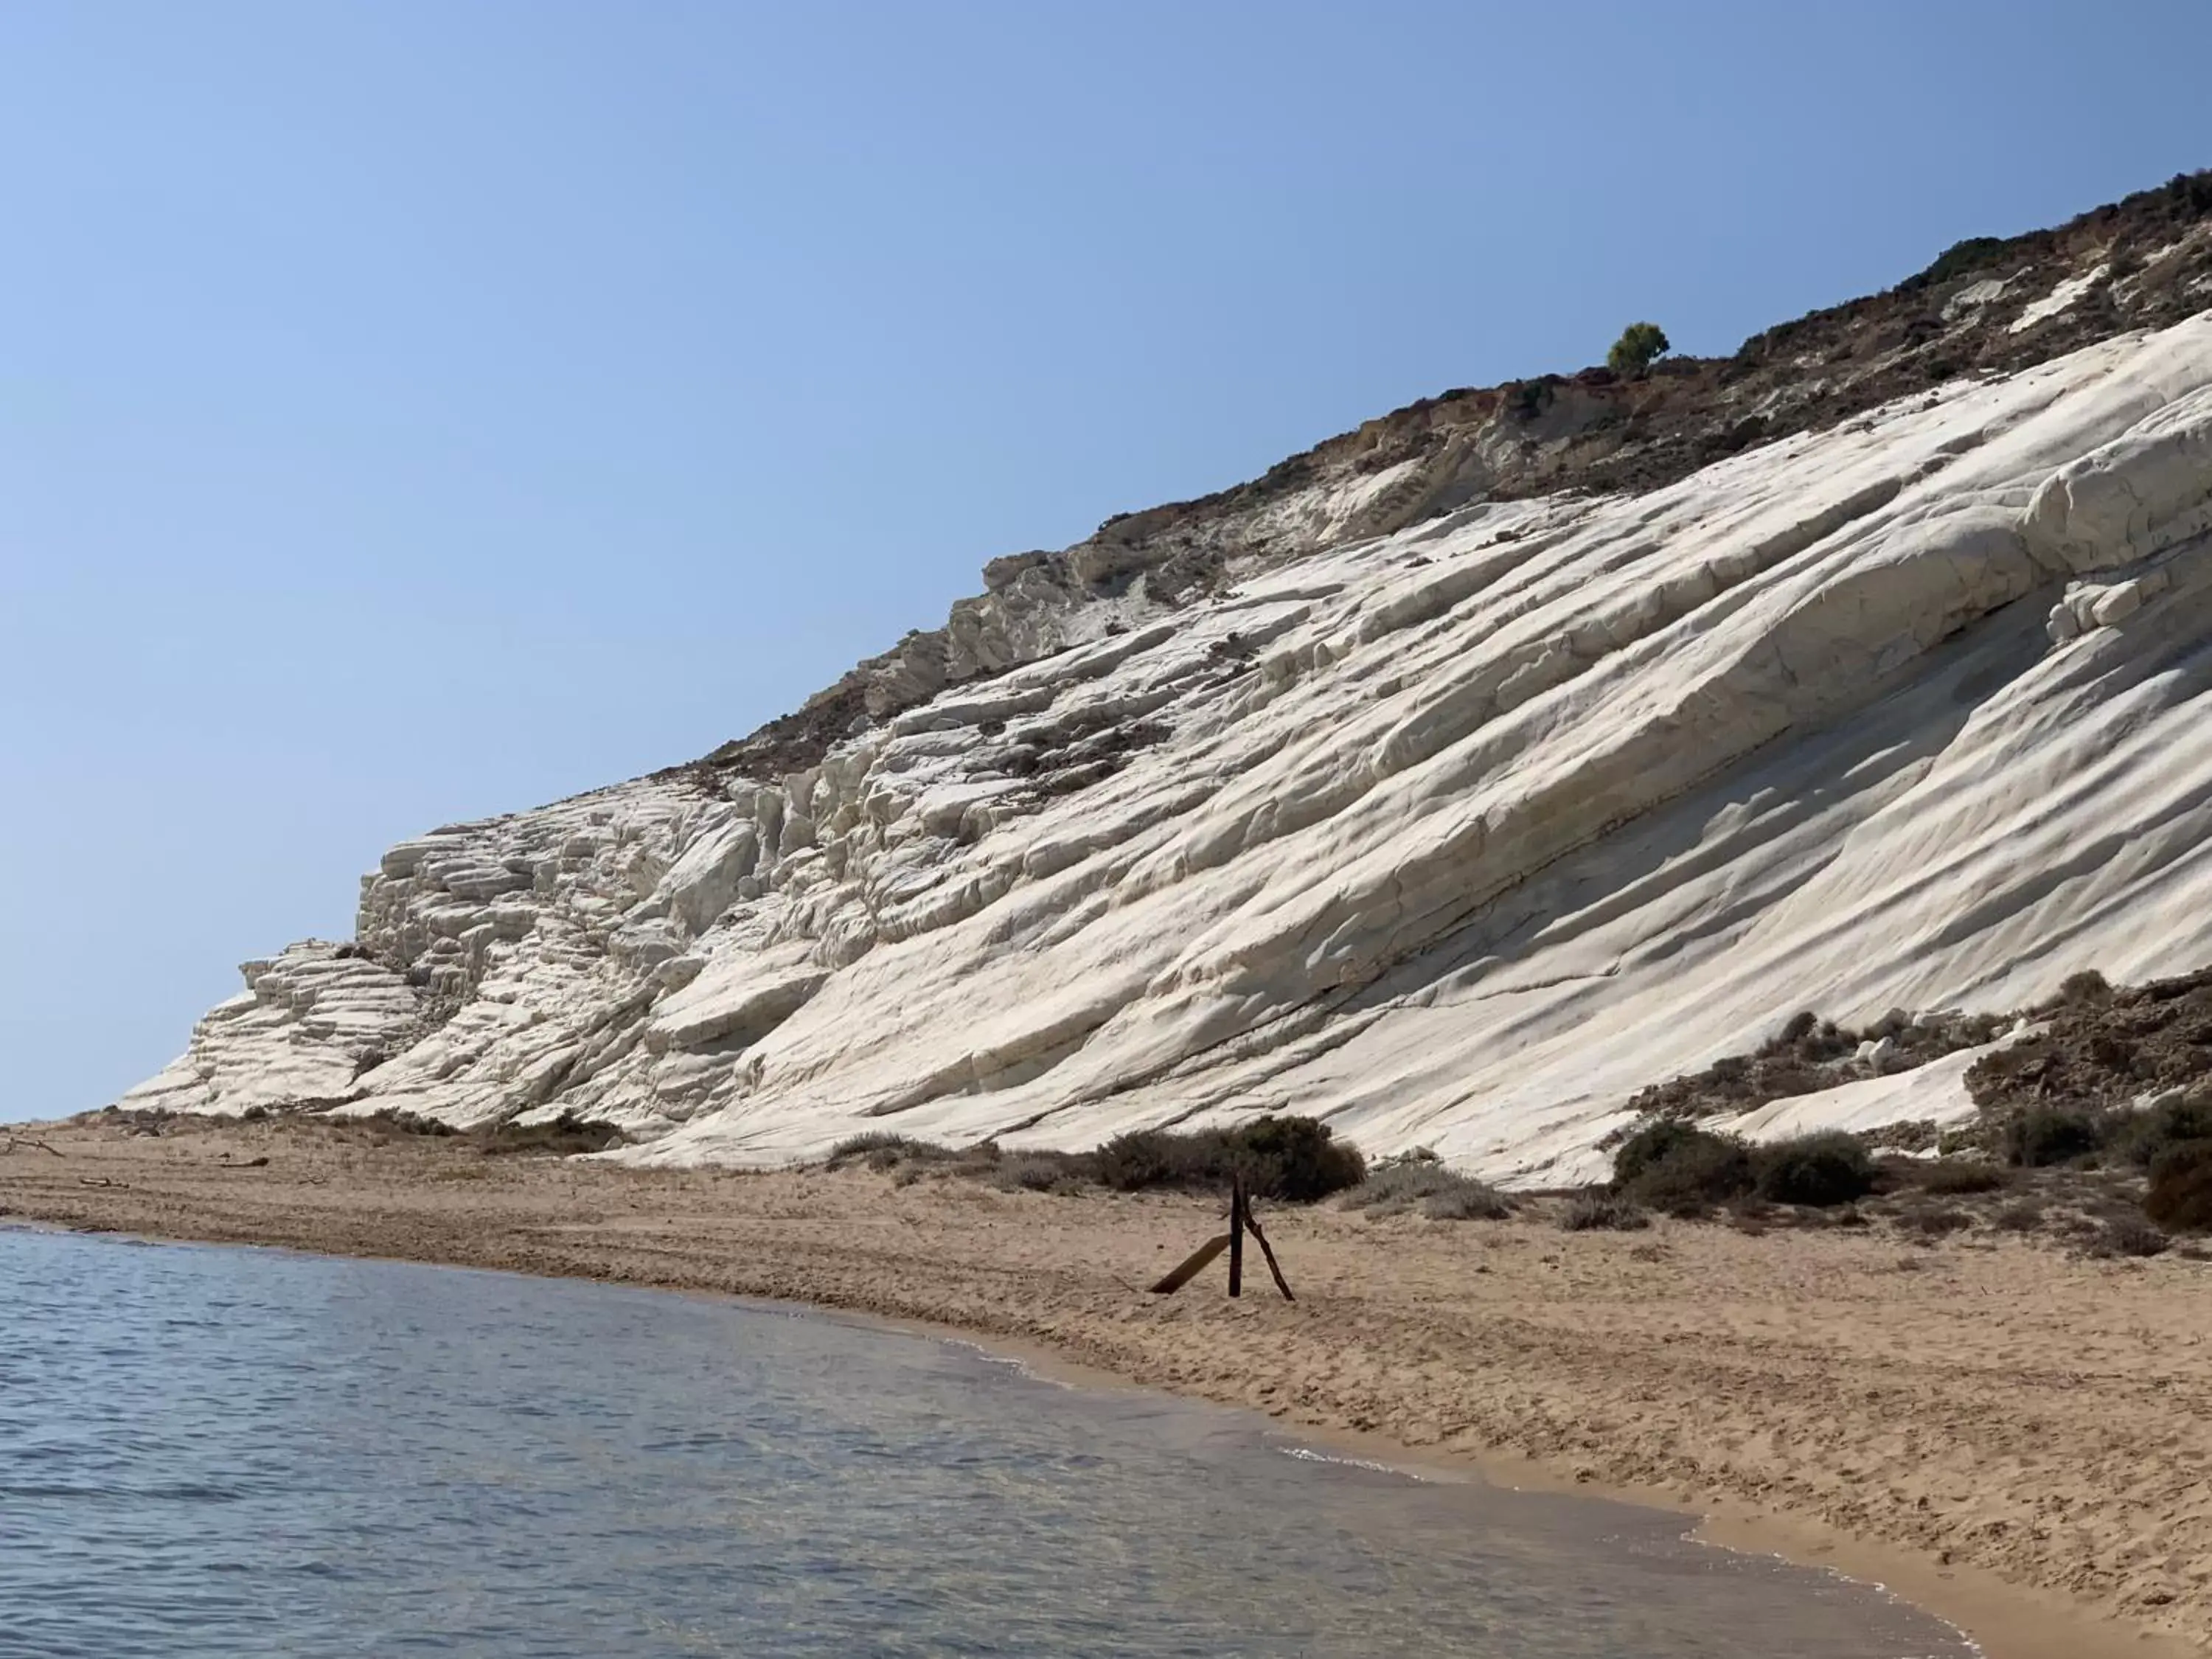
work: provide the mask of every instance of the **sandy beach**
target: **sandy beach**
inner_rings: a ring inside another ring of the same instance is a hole
[[[1016,1193],[955,1177],[901,1181],[881,1172],[647,1172],[319,1123],[171,1122],[156,1133],[100,1118],[0,1132],[0,1217],[64,1226],[440,1262],[788,1300],[969,1334],[1050,1365],[1246,1407],[1403,1462],[1471,1462],[1496,1480],[1626,1496],[1707,1516],[1706,1536],[1871,1577],[1966,1628],[1996,1659],[2212,1653],[2212,1265],[2179,1258],[2089,1260],[2052,1244],[1972,1233],[1911,1243],[1882,1229],[1765,1231],[1664,1221],[1638,1233],[1565,1233],[1543,1217],[1465,1224],[1285,1206],[1264,1215],[1298,1302],[1278,1299],[1255,1261],[1241,1302],[1226,1299],[1218,1269],[1170,1300],[1139,1288],[1219,1227],[1220,1205],[1197,1197]]]

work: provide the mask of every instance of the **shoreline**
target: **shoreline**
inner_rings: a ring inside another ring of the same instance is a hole
[[[289,1244],[163,1236],[17,1219],[0,1212],[0,1231],[10,1229],[126,1240],[151,1246],[264,1251],[447,1270],[576,1280],[659,1295],[694,1296],[963,1348],[1039,1382],[1088,1393],[1148,1395],[1253,1418],[1260,1431],[1282,1443],[1281,1449],[1417,1480],[1576,1498],[1673,1516],[1685,1522],[1683,1539],[1730,1553],[1775,1561],[1864,1587],[1948,1626],[1987,1659],[2066,1659],[2101,1650],[2082,1644],[2110,1632],[2085,1620],[2080,1609],[1968,1570],[1962,1585],[1950,1571],[1936,1576],[1928,1595],[1907,1593],[1892,1577],[1928,1578],[1924,1565],[1846,1537],[1790,1528],[1785,1516],[1748,1510],[1729,1516],[1653,1489],[1594,1485],[1532,1460],[1520,1465],[1468,1453],[1426,1456],[1386,1435],[1273,1420],[1201,1395],[1151,1385],[1067,1359],[1051,1348],[982,1334],[972,1329],[797,1300],[412,1257],[304,1249]],[[2158,1659],[2188,1650],[2141,1636],[2130,1650]],[[1801,1534],[1794,1547],[1756,1534],[1778,1528]],[[2023,1596],[2050,1602],[2031,1616],[2019,1611]],[[1980,1631],[1957,1621],[1969,1605],[1976,1609]],[[2004,1633],[1994,1638],[1985,1632],[1992,1624]]]
[[[1699,1502],[1655,1486],[1596,1482],[1545,1460],[1466,1452],[1427,1453],[1383,1433],[1270,1419],[1272,1434],[1322,1454],[1418,1480],[1441,1479],[1507,1491],[1583,1498],[1669,1515],[1684,1522],[1686,1540],[1732,1553],[1768,1559],[1863,1585],[1948,1626],[1989,1659],[2088,1659],[2111,1652],[2151,1659],[2184,1659],[2203,1650],[2148,1631],[2118,1629],[2069,1598],[2009,1582],[1979,1568],[1933,1564],[1923,1557],[1771,1510],[1718,1499]],[[769,1303],[867,1328],[958,1344],[1012,1363],[1042,1380],[1086,1390],[1158,1394],[1220,1406],[1212,1397],[1132,1381],[1124,1375],[1072,1361],[1050,1346],[983,1336],[970,1329],[799,1302]]]
[[[1407,1473],[1610,1499],[1683,1517],[1693,1539],[1866,1582],[1962,1630],[1992,1659],[2168,1658],[2212,1651],[2212,1565],[2196,1547],[2203,1503],[2169,1504],[2149,1594],[2097,1585],[2111,1561],[2147,1556],[2141,1489],[2100,1456],[2064,1469],[2064,1436],[2036,1435],[1987,1493],[1954,1492],[1926,1466],[1947,1461],[1940,1419],[1958,1409],[1976,1438],[2012,1401],[1956,1400],[1955,1387],[1898,1399],[1891,1343],[1898,1319],[1935,1287],[1950,1337],[1961,1314],[1990,1323],[2002,1368],[1954,1380],[2002,1389],[2026,1360],[2080,1366],[2111,1330],[2050,1322],[2060,1351],[2031,1356],[2010,1310],[1993,1306],[1955,1245],[1930,1249],[1911,1271],[1864,1257],[1897,1253],[1866,1238],[1741,1237],[1719,1228],[1673,1224],[1641,1235],[1565,1235],[1527,1223],[1442,1224],[1278,1209],[1268,1224],[1301,1302],[1281,1305],[1269,1288],[1231,1304],[1208,1279],[1168,1299],[1132,1291],[1159,1259],[1218,1226],[1208,1200],[1176,1197],[1051,1196],[864,1174],[629,1171],[545,1158],[490,1158],[415,1137],[381,1140],[336,1126],[193,1122],[152,1137],[92,1119],[36,1130],[60,1155],[21,1148],[0,1158],[0,1216],[88,1231],[520,1272],[739,1297],[975,1346],[1075,1387],[1163,1392],[1255,1412],[1290,1439]],[[2029,1279],[2074,1280],[2124,1324],[2165,1306],[2171,1346],[2197,1349],[2212,1321],[2165,1290],[2141,1264],[2077,1263],[2024,1247],[2005,1252]],[[1774,1298],[1852,1271],[1885,1292],[1808,1345],[1865,1385],[1823,1401],[1796,1348],[1773,1343]],[[2054,1498],[2075,1513],[2101,1497],[2069,1546],[2005,1557],[2008,1503]],[[2185,1399],[2169,1400],[2160,1425],[2117,1425],[2145,1468],[2191,1465],[2185,1431],[2212,1438]],[[1856,1413],[1826,1437],[1866,1440],[1841,1472],[1792,1443],[1811,1409]],[[2130,1415],[2086,1370],[2061,1391],[2092,1418]],[[1718,1339],[1680,1328],[1685,1309],[1724,1308]],[[1992,1516],[1968,1528],[1930,1517],[1936,1498]],[[2143,1392],[2156,1404],[2172,1383],[2151,1378]]]

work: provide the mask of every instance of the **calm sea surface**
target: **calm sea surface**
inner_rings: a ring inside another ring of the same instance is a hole
[[[1253,1418],[1158,1398],[1062,1389],[956,1346],[723,1301],[477,1273],[0,1230],[0,1656],[245,1659],[251,1656],[1439,1656],[1878,1659],[1966,1653],[1943,1628],[1861,1586],[1680,1542],[1678,1523],[1634,1509],[1407,1478],[1306,1455]]]

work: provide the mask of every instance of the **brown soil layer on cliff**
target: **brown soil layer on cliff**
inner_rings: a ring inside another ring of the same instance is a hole
[[[1799,1524],[1812,1536],[1905,1552],[1899,1588],[1955,1615],[1967,1582],[2022,1587],[2022,1635],[1965,1616],[1995,1655],[2130,1650],[2152,1630],[2212,1650],[2212,1267],[2190,1260],[2098,1260],[1979,1229],[1909,1245],[1890,1228],[1765,1231],[1662,1222],[1638,1233],[1564,1233],[1540,1203],[1510,1221],[1445,1223],[1321,1207],[1269,1209],[1267,1231],[1300,1299],[1224,1298],[1216,1272],[1170,1300],[1139,1290],[1221,1224],[1218,1201],[1184,1195],[1056,1195],[852,1170],[834,1173],[646,1172],[331,1122],[137,1124],[113,1115],[0,1136],[0,1214],[67,1226],[443,1262],[788,1299],[953,1327],[1320,1430],[1378,1434],[1425,1455],[1531,1459],[1559,1478]],[[2037,1633],[2063,1607],[2101,1621],[2053,1647]]]

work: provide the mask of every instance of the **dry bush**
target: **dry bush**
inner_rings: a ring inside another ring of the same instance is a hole
[[[1635,1203],[1603,1188],[1589,1188],[1577,1194],[1559,1216],[1559,1225],[1563,1231],[1635,1231],[1649,1226],[1649,1217]]]
[[[2144,1209],[2149,1219],[2162,1227],[2177,1231],[2212,1231],[2212,1138],[2179,1144],[2161,1152],[2152,1164]]]
[[[2126,1217],[2106,1222],[2101,1243],[2116,1255],[2141,1258],[2153,1257],[2167,1250],[2170,1242],[2166,1234],[2140,1217]]]
[[[1064,1155],[1037,1153],[1003,1159],[992,1167],[991,1180],[1002,1189],[1030,1191],[1066,1195],[1081,1192],[1084,1183],[1070,1167],[1071,1161]]]
[[[955,1149],[887,1132],[870,1132],[850,1137],[835,1145],[823,1161],[823,1166],[833,1171],[859,1162],[875,1172],[888,1172],[905,1164],[933,1164],[951,1161],[957,1156]]]
[[[1894,1165],[1904,1179],[1928,1194],[1948,1196],[1965,1196],[2002,1190],[2010,1184],[2011,1177],[2003,1167],[1976,1159],[1942,1158],[1931,1161],[1904,1160]]]
[[[1342,1204],[1346,1209],[1361,1209],[1376,1218],[1397,1214],[1416,1206],[1432,1220],[1502,1219],[1512,1213],[1512,1201],[1482,1181],[1450,1170],[1431,1154],[1413,1156],[1374,1168],[1364,1182],[1343,1194]]]
[[[1912,1205],[1900,1210],[1896,1218],[1900,1228],[1924,1238],[1932,1240],[1972,1227],[1973,1218],[1964,1211],[1953,1207],[1928,1205]]]
[[[628,1144],[628,1138],[619,1129],[603,1122],[586,1122],[565,1115],[558,1118],[527,1127],[505,1123],[472,1136],[486,1156],[526,1154],[566,1156],[600,1152]]]

